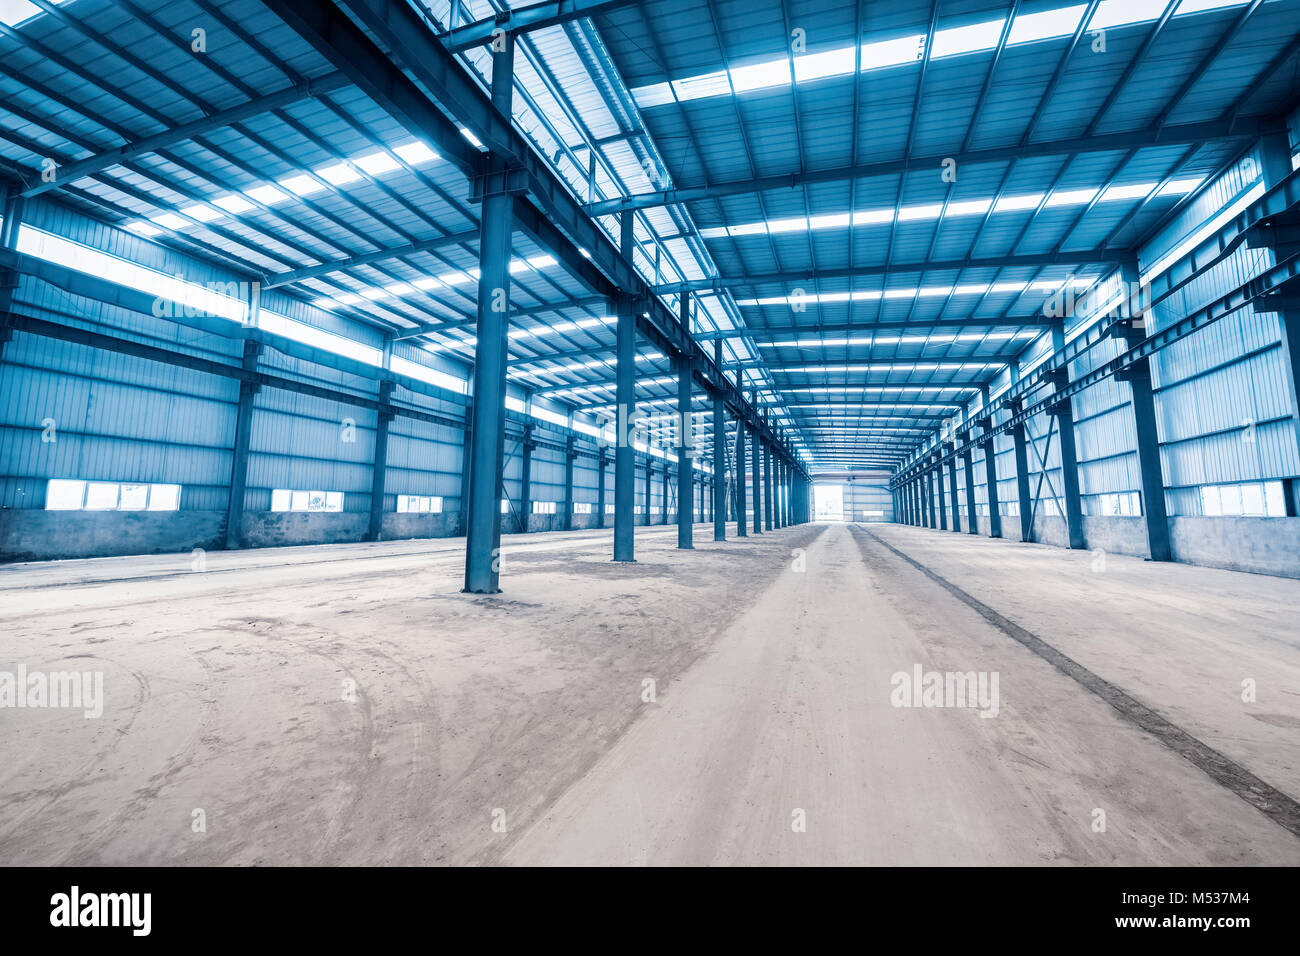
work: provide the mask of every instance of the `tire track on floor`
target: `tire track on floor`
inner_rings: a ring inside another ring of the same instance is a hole
[[[865,528],[854,526],[850,530],[866,560],[865,540],[882,547],[926,576],[997,628],[1111,706],[1125,720],[1154,737],[1166,747],[1186,759],[1217,783],[1255,808],[1295,836],[1300,837],[1300,802],[1260,778],[1222,753],[1206,744],[1117,686],[1101,677],[908,555]]]

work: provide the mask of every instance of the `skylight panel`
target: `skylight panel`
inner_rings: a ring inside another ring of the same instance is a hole
[[[982,215],[987,213],[992,203],[991,199],[978,199],[951,203],[947,207],[946,216]]]
[[[736,93],[740,93],[779,86],[789,86],[792,82],[791,68],[788,59],[783,58],[730,68],[731,85]]]
[[[254,208],[254,204],[238,194],[231,194],[219,197],[212,200],[213,204],[223,209],[231,215],[239,215]]]
[[[1089,23],[1087,29],[1091,31],[1146,22],[1158,19],[1168,4],[1168,0],[1102,0]]]
[[[1033,193],[1010,196],[1004,196],[999,199],[994,208],[996,212],[1019,211],[1032,210],[1037,208],[1043,197],[1043,193]]]
[[[268,206],[287,201],[289,196],[273,185],[266,184],[245,191],[245,195],[256,202]]]
[[[372,176],[379,176],[400,168],[400,164],[390,155],[385,151],[379,151],[370,154],[352,159],[354,165]]]
[[[174,230],[180,229],[189,224],[189,221],[174,213],[169,212],[151,218],[153,223],[165,229]]]
[[[890,40],[863,43],[861,53],[862,70],[905,64],[919,61],[923,57],[926,37],[923,33]]]
[[[1189,193],[1200,187],[1204,181],[1203,177],[1176,180],[1171,180],[1162,187],[1157,195],[1180,194],[1178,195]]]
[[[853,213],[853,226],[876,224],[887,224],[893,221],[893,209],[881,208],[880,209],[858,210]]]
[[[996,47],[1006,20],[998,19],[970,25],[937,30],[935,33],[930,56],[935,59],[949,56],[991,50]]]
[[[425,290],[442,285],[435,277],[422,277],[413,281],[412,285],[418,289]]]
[[[334,186],[346,185],[361,180],[361,175],[352,166],[345,162],[341,162],[321,167],[314,170],[316,174]]]
[[[1175,16],[1235,7],[1245,5],[1250,0],[1182,0],[1175,12]]]
[[[720,71],[673,81],[672,86],[677,98],[682,101],[704,97],[727,94],[732,92],[728,75],[725,71]]]
[[[324,191],[327,187],[314,177],[306,174],[301,174],[278,180],[278,185],[296,196],[305,197]]]
[[[1056,191],[1049,196],[1045,205],[1049,208],[1071,205],[1085,204],[1091,201],[1098,192],[1095,188]]]
[[[181,209],[182,214],[189,217],[194,220],[206,223],[219,218],[223,215],[215,209],[205,204],[196,204]]]
[[[925,220],[938,218],[944,209],[941,203],[932,204],[917,204],[902,206],[899,211],[898,220],[902,222]]]
[[[417,140],[393,148],[393,152],[403,161],[412,166],[422,165],[438,159],[439,155],[425,143]]]
[[[1008,45],[1026,43],[1070,36],[1074,33],[1086,9],[1086,5],[1079,5],[1028,14],[1021,14],[1014,19],[1008,39]]]
[[[853,46],[813,54],[809,54],[795,58],[794,63],[795,78],[798,83],[828,77],[851,74],[856,70],[855,50]]]
[[[151,223],[140,221],[127,224],[126,229],[144,237],[151,237],[160,234],[162,230]]]
[[[1149,184],[1134,184],[1123,186],[1113,185],[1106,188],[1101,197],[1101,201],[1110,201],[1140,199],[1146,196],[1155,187]]]
[[[813,229],[846,228],[852,224],[852,218],[851,213],[844,213],[813,216],[808,219],[808,226]]]
[[[633,96],[640,108],[650,108],[675,102],[671,85],[665,82],[641,87],[633,91]]]

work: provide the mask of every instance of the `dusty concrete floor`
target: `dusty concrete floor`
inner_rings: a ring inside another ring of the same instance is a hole
[[[463,542],[457,539],[208,554],[202,572],[184,555],[22,565],[0,569],[0,670],[102,670],[107,704],[98,721],[68,710],[0,710],[0,863],[210,864],[649,863],[1103,864],[1300,863],[1300,840],[1011,638],[881,543],[885,541],[1037,635],[1290,796],[1300,795],[1300,641],[1295,624],[1300,582],[1111,556],[1098,572],[1090,554],[891,526],[805,526],[716,545],[701,524],[692,554],[675,551],[675,529],[638,529],[638,564],[613,565],[608,531],[507,537],[502,596],[459,595]],[[975,709],[892,707],[892,674],[924,670],[998,672],[1001,708],[988,720]],[[1258,702],[1242,703],[1241,680],[1257,681]],[[203,810],[207,832],[193,832],[194,810]]]

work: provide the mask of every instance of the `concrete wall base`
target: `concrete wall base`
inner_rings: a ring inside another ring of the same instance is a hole
[[[1208,567],[1300,578],[1300,518],[1226,517],[1179,516],[1170,519],[1171,547],[1175,561]],[[1144,557],[1149,554],[1143,517],[1111,516],[1084,516],[1083,525],[1087,550]],[[1068,541],[1065,520],[1056,514],[1038,514],[1034,523],[1034,543],[1066,548]],[[1019,517],[1003,515],[1004,538],[1019,541]],[[988,536],[988,518],[980,515],[976,521],[981,534]]]
[[[216,511],[143,512],[89,512],[0,509],[0,562],[12,562],[189,552],[195,549],[217,550],[224,549],[225,513]],[[244,512],[242,528],[244,548],[257,548],[360,542],[366,537],[369,515],[358,513]],[[381,534],[383,540],[462,536],[458,511],[437,514],[384,513]],[[562,530],[562,515],[528,515],[528,532]],[[597,515],[573,515],[573,531],[597,528]],[[509,514],[502,521],[503,533],[519,533],[520,521]]]

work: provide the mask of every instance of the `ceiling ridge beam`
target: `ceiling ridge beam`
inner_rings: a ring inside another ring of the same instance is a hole
[[[954,160],[958,167],[983,163],[1003,162],[1032,157],[1117,151],[1155,147],[1250,139],[1284,128],[1283,120],[1268,116],[1184,124],[1157,129],[1150,128],[1098,136],[1015,144],[954,153],[950,152],[819,170],[815,170],[649,192],[588,204],[587,211],[594,216],[787,188],[794,189],[808,184],[834,182],[937,168],[946,160]]]

